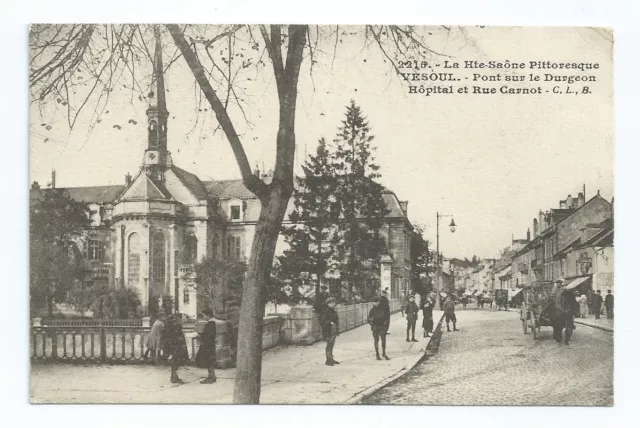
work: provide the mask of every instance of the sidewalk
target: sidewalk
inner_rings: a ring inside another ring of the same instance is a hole
[[[337,339],[333,355],[342,364],[331,367],[325,365],[324,350],[325,342],[318,342],[309,346],[294,346],[273,348],[263,354],[261,404],[342,404],[354,399],[360,393],[395,377],[401,372],[411,369],[422,356],[430,338],[422,339],[421,316],[416,329],[418,342],[406,343],[406,320],[396,313],[392,318],[390,333],[387,337],[387,353],[391,360],[376,361],[370,327],[365,325],[341,334]],[[235,369],[216,370],[218,381],[211,385],[202,385],[198,382],[206,375],[206,369],[186,367],[180,369],[179,374],[186,384],[177,386],[169,383],[170,368],[153,366],[111,365],[33,364],[31,369],[30,394],[32,403],[135,403],[228,404],[232,403]],[[434,310],[433,316],[436,326],[443,312]]]
[[[573,321],[577,324],[580,324],[592,327],[611,332],[613,332],[614,323],[614,319],[607,319],[606,315],[601,315],[600,319],[596,320],[594,315],[587,315],[586,318],[580,318],[576,317]]]

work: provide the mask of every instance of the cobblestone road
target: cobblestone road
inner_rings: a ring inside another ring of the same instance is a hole
[[[518,313],[513,310],[509,312],[478,309],[456,311],[461,332],[443,333],[439,349],[407,375],[365,400],[365,404],[484,405],[544,405],[613,406],[613,334],[578,324],[569,346],[557,344],[553,339],[551,327],[543,327],[538,339],[534,341],[531,334],[523,335]]]

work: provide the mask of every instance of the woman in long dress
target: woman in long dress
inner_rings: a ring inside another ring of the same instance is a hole
[[[427,296],[427,298],[423,299],[422,305],[423,315],[423,319],[422,326],[424,331],[423,333],[423,337],[429,337],[429,333],[433,331],[433,317],[432,313],[434,305],[434,301],[431,296]]]
[[[582,294],[580,298],[579,304],[580,308],[580,316],[581,318],[585,318],[588,312],[588,300],[586,295]]]

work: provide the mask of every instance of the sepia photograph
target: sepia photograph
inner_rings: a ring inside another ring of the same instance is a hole
[[[230,404],[472,406],[559,406],[610,407],[614,405],[614,325],[617,290],[614,272],[614,29],[584,26],[225,24],[32,23],[28,27],[29,130],[28,293],[29,399],[32,404]]]

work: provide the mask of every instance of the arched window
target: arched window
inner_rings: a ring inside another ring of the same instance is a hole
[[[192,234],[186,235],[185,244],[185,249],[186,263],[196,263],[198,259],[197,248],[198,243],[197,238]]]
[[[165,290],[165,276],[166,254],[165,236],[162,232],[158,231],[153,235],[152,244],[151,270],[152,286],[157,294],[162,294]]]
[[[140,256],[141,250],[139,234],[133,233],[129,236],[128,243],[128,273],[127,286],[134,286],[139,283],[140,275]]]

